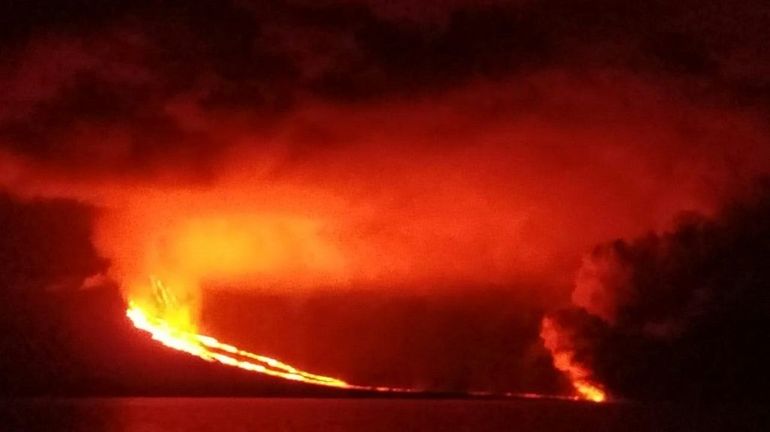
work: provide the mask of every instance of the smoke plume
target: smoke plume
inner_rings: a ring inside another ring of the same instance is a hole
[[[619,240],[599,245],[585,258],[577,277],[572,297],[573,307],[549,314],[544,320],[542,337],[556,359],[566,358],[560,368],[585,380],[604,383],[617,394],[629,397],[665,399],[694,398],[707,399],[762,398],[767,389],[767,375],[764,371],[768,358],[760,346],[770,311],[767,287],[770,280],[767,263],[770,240],[770,185],[766,180],[711,218],[689,213],[681,216],[674,230],[660,234],[652,233],[630,241]]]

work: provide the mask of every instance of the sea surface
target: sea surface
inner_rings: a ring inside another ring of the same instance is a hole
[[[522,431],[594,431],[767,431],[760,422],[767,407],[741,404],[712,406],[708,408],[670,404],[613,403],[599,404],[546,400],[423,400],[355,399],[204,398],[91,398],[87,399],[32,399],[0,400],[0,431],[140,432],[156,432],[167,431],[184,432],[295,431],[300,432],[333,431]]]

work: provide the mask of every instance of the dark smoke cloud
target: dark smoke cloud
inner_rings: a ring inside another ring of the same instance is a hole
[[[191,171],[199,171],[205,179],[211,160],[228,145],[227,140],[173,109],[181,104],[193,105],[207,115],[238,116],[256,129],[266,128],[310,98],[345,103],[365,103],[374,99],[427,97],[477,79],[499,79],[552,68],[578,74],[586,70],[610,68],[663,81],[675,79],[681,91],[714,102],[743,105],[766,105],[770,60],[762,45],[767,36],[765,7],[755,2],[678,2],[546,1],[430,2],[416,6],[413,2],[343,1],[309,2],[112,2],[38,2],[8,2],[0,10],[4,59],[0,76],[0,140],[5,148],[52,162],[56,166],[78,166],[88,171],[160,176],[169,170],[166,162],[173,159],[179,176],[189,180]],[[116,141],[105,147],[93,142]]]
[[[550,314],[565,341],[559,350],[575,352],[575,361],[593,371],[593,378],[604,383],[619,395],[635,398],[673,399],[690,398],[710,400],[766,398],[768,382],[767,364],[770,360],[763,346],[770,315],[770,266],[770,183],[765,180],[750,195],[730,205],[712,219],[693,214],[683,215],[674,230],[661,234],[652,233],[631,241],[618,240],[600,245],[586,258],[577,278],[573,299],[575,307]]]

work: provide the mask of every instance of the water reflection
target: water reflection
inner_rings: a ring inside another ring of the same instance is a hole
[[[726,405],[708,409],[670,405],[612,404],[601,405],[551,401],[390,400],[302,399],[283,399],[123,398],[97,399],[36,399],[0,401],[0,431],[51,432],[183,432],[296,431],[300,432],[333,431],[347,432],[358,431],[541,431],[550,432],[583,430],[602,431],[683,431],[754,430],[763,407],[731,407]]]

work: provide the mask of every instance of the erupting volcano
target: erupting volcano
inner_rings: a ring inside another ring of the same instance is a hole
[[[0,1],[0,337],[0,402],[3,395],[266,395],[415,398],[554,398],[597,403],[631,400],[757,398],[768,394],[768,358],[757,351],[770,317],[770,59],[770,9],[759,1],[697,0],[641,2],[526,0],[185,0],[70,0]],[[597,412],[617,410],[619,403],[605,403]]]

